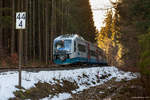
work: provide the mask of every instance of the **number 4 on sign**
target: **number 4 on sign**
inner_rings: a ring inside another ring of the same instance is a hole
[[[22,21],[20,21],[19,26],[22,27],[23,25],[22,26]]]
[[[25,29],[26,23],[26,12],[17,12],[16,15],[16,29]]]
[[[16,18],[17,19],[21,20],[20,19],[20,14],[18,14]]]
[[[22,16],[22,19],[26,19],[26,15],[24,13]]]

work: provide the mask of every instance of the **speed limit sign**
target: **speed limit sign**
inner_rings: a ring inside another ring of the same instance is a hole
[[[17,12],[16,15],[16,29],[25,29],[26,27],[26,12]]]

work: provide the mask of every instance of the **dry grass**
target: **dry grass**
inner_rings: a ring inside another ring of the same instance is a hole
[[[75,94],[72,95],[73,98],[69,99],[70,100],[105,100],[103,99],[108,100],[133,100],[132,96],[133,97],[144,97],[149,95],[146,95],[146,91],[142,84],[141,79],[136,79],[129,81],[122,80],[121,82],[116,82],[115,79],[113,79],[109,81],[102,85],[94,87],[92,87],[88,89],[83,91],[83,92]]]
[[[21,100],[29,99],[34,100],[38,100],[42,98],[49,97],[50,94],[52,99],[53,96],[60,94],[58,93],[72,93],[70,92],[78,88],[79,88],[76,82],[71,82],[66,80],[62,80],[62,82],[59,81],[59,80],[55,80],[58,82],[56,84],[52,85],[48,83],[44,82],[45,83],[39,82],[36,84],[34,85],[36,86],[27,90],[22,90],[14,92],[14,93],[16,97],[15,98],[11,98],[8,100],[18,100],[16,99]],[[61,84],[63,85],[60,85]]]

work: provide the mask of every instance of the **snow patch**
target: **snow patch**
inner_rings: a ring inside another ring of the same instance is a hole
[[[78,84],[79,88],[75,90],[72,91],[72,93],[76,93],[85,89],[87,89],[90,87],[99,85],[103,84],[109,80],[113,78],[116,78],[116,81],[121,81],[122,79],[126,80],[130,80],[136,78],[138,78],[137,77],[136,73],[126,72],[120,71],[115,67],[94,67],[90,68],[86,68],[70,70],[52,71],[48,71],[32,72],[22,71],[22,87],[26,88],[24,89],[28,89],[35,86],[33,85],[36,84],[38,81],[45,82],[52,84],[54,84],[57,82],[53,80],[54,78],[60,80],[61,82],[63,78],[64,79],[72,82],[74,81]],[[14,86],[18,85],[18,72],[16,71],[10,71],[8,72],[4,72],[0,73],[0,94],[1,100],[7,100],[12,97],[14,97],[13,91],[19,90]],[[64,99],[71,98],[71,94],[67,93],[62,93],[60,94],[57,95],[59,96],[55,96],[51,99],[54,100],[60,100]],[[48,99],[52,96],[49,96],[49,98],[45,98],[41,100],[50,100]]]

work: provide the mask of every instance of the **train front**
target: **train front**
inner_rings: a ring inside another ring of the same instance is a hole
[[[72,41],[73,40],[69,39],[65,38],[67,39],[56,39],[54,40],[53,49],[53,60],[55,64],[70,64],[70,57],[72,50]]]

